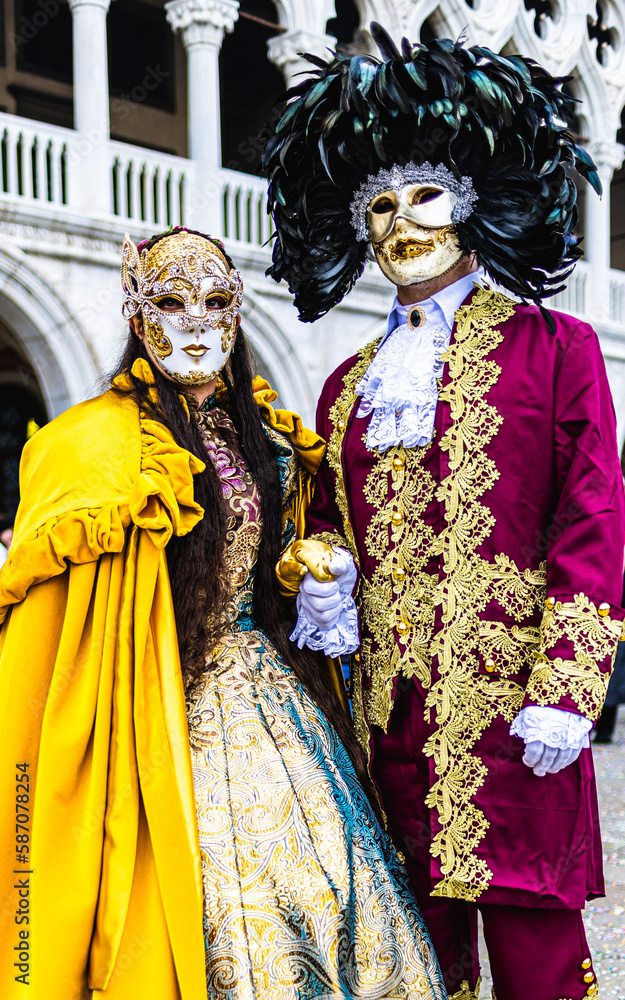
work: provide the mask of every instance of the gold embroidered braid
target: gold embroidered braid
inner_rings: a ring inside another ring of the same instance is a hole
[[[449,1000],[478,1000],[479,996],[481,981],[481,976],[477,981],[475,990],[471,990],[467,980],[462,983],[460,990],[452,995],[449,995]]]
[[[364,709],[362,677],[362,664],[360,659],[356,659],[357,654],[351,657],[350,666],[350,686],[354,733],[367,757],[368,765],[371,757],[370,733]]]
[[[330,409],[329,416],[333,426],[326,449],[326,456],[328,463],[334,474],[336,502],[343,521],[345,539],[331,533],[324,532],[312,536],[332,544],[339,543],[350,550],[358,567],[359,559],[353,530],[350,520],[342,462],[342,450],[344,434],[353,409],[358,400],[354,390],[376,353],[381,337],[367,345],[359,352],[357,361],[343,378],[343,389]],[[364,711],[361,660],[353,656],[351,660],[350,681],[354,732],[369,761],[371,752],[368,726]]]
[[[332,546],[338,546],[344,548],[348,548],[345,538],[337,532],[319,532],[311,535],[310,538],[315,540],[324,542]]]
[[[498,713],[511,722],[522,703],[523,689],[512,681],[475,674],[475,652],[479,644],[478,612],[487,606],[492,576],[489,565],[477,551],[496,523],[489,509],[479,501],[500,475],[484,451],[502,423],[502,416],[484,398],[497,381],[501,368],[486,356],[504,339],[498,327],[515,313],[513,301],[489,289],[478,289],[470,306],[458,310],[455,341],[443,357],[449,366],[450,382],[440,390],[440,400],[450,404],[453,423],[440,442],[441,450],[449,453],[449,474],[436,491],[436,498],[445,505],[445,526],[435,541],[434,551],[443,557],[444,575],[438,588],[443,626],[432,642],[431,653],[437,657],[439,677],[425,700],[437,727],[426,744],[425,753],[434,757],[437,779],[425,802],[437,812],[439,828],[431,845],[432,856],[440,858],[442,877],[432,894],[475,900],[493,877],[485,861],[473,854],[489,825],[484,815],[471,801],[488,773],[480,758],[470,754],[473,747]],[[508,637],[522,645],[526,636]]]
[[[599,614],[597,606],[580,592],[571,603],[556,601],[553,607],[547,605],[542,622],[542,641],[527,688],[527,696],[540,705],[557,705],[562,697],[570,696],[581,714],[593,720],[598,718],[602,708],[610,676],[610,670],[600,670],[600,664],[608,658],[613,663],[622,627],[621,622]],[[567,660],[557,657],[549,660],[548,651],[553,649],[561,638],[572,641],[575,659]]]
[[[354,389],[364,374],[377,350],[381,337],[360,350],[357,362],[343,378],[344,387],[329,412],[329,417],[333,425],[326,452],[327,461],[335,476],[335,490],[337,505],[343,520],[346,543],[358,566],[359,559],[352,527],[349,516],[349,508],[346,495],[341,456],[344,432],[357,399]]]
[[[506,677],[519,673],[523,666],[530,668],[533,663],[540,640],[540,629],[532,626],[523,627],[504,623],[500,621],[479,620],[479,647],[482,658],[485,662],[494,662],[498,677]]]
[[[508,556],[502,554],[495,556],[494,563],[487,566],[491,583],[489,593],[489,600],[495,600],[513,618],[520,620],[527,618],[535,611],[541,611],[544,606],[546,583],[546,562],[542,562],[537,570],[526,569],[522,572]]]
[[[425,689],[429,688],[431,673],[430,645],[434,624],[435,598],[438,575],[431,576],[425,570],[434,542],[434,528],[423,523],[423,515],[435,492],[435,480],[422,468],[423,448],[405,449],[399,445],[383,453],[369,475],[364,491],[367,502],[378,509],[368,528],[365,543],[367,550],[378,562],[371,581],[364,580],[362,586],[361,619],[364,633],[370,636],[362,644],[363,671],[371,680],[364,694],[368,722],[386,729],[392,708],[393,682],[400,673],[409,678],[416,675]]]

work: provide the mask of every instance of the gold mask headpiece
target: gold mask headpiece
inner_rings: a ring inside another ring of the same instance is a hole
[[[149,249],[146,247],[140,251],[126,233],[122,251],[121,280],[126,299],[122,308],[123,317],[128,320],[141,311],[151,319],[157,320],[164,315],[175,328],[184,331],[201,322],[214,327],[224,327],[224,320],[233,324],[242,301],[243,283],[241,272],[230,267],[225,256],[216,243],[202,236],[182,230],[160,240]],[[205,307],[201,313],[188,313],[188,307],[198,305],[201,285],[208,277],[213,279],[211,293],[221,292],[229,304],[223,309]],[[165,296],[180,298],[185,303],[185,311],[165,314],[154,301]]]

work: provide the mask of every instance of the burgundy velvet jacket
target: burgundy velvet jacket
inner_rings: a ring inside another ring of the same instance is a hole
[[[576,908],[604,889],[591,751],[558,774],[539,778],[521,762],[523,742],[509,735],[510,724],[523,705],[554,705],[595,719],[600,713],[621,630],[624,521],[622,477],[617,454],[614,413],[599,341],[590,326],[554,312],[555,334],[536,307],[518,305],[499,293],[478,288],[458,311],[439,391],[434,440],[424,448],[369,451],[364,440],[369,418],[357,418],[358,400],[353,391],[377,349],[374,343],[346,362],[327,380],[319,402],[317,430],[329,443],[308,517],[308,534],[347,547],[357,560],[361,649],[353,658],[351,676],[355,728],[362,745],[374,751],[376,727],[387,728],[398,684],[417,684],[423,693],[428,738],[423,751],[430,759],[431,875],[434,894],[495,903]],[[402,794],[390,780],[381,795]]]

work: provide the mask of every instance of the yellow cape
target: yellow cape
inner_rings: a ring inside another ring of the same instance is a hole
[[[22,498],[9,557],[0,578],[0,700],[3,761],[0,771],[0,979],[3,1000],[82,1000],[89,988],[95,1000],[201,1000],[206,994],[201,872],[185,707],[174,616],[164,547],[172,535],[186,535],[204,515],[193,495],[193,478],[204,464],[177,445],[165,426],[141,413],[132,400],[109,390],[104,395],[74,407],[40,430],[25,447],[21,469]],[[264,420],[291,440],[306,471],[300,482],[304,493],[323,454],[324,442],[303,427],[299,416],[270,407],[276,395],[262,379],[253,386]],[[133,372],[149,380],[146,362],[135,362]],[[28,950],[27,972],[15,965]]]

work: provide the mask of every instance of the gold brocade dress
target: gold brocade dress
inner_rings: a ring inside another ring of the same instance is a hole
[[[209,455],[221,479],[228,520],[229,623],[202,680],[189,697],[188,716],[203,879],[207,990],[209,1000],[340,1000],[347,998],[422,1000],[443,1000],[446,996],[429,937],[391,843],[380,828],[341,741],[291,670],[287,667],[253,618],[252,585],[262,526],[258,490],[235,443],[236,436],[228,415],[211,401],[197,413]],[[286,497],[295,482],[296,462],[287,439],[267,428]]]

